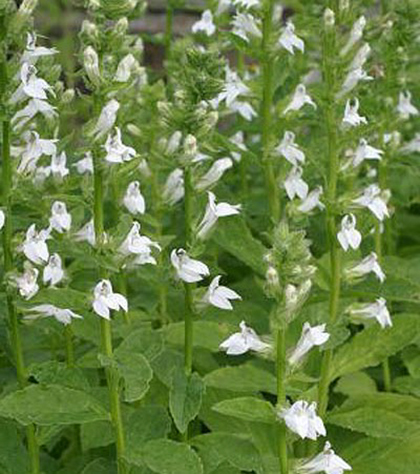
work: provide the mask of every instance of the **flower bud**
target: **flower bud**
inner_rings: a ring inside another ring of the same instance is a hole
[[[115,82],[127,82],[130,78],[131,74],[136,67],[138,68],[139,66],[138,62],[132,54],[128,54],[122,59],[118,65],[114,78]]]
[[[119,36],[123,37],[127,33],[129,25],[128,19],[125,17],[121,17],[115,24],[113,29],[113,33],[117,36]]]
[[[141,137],[142,135],[142,133],[140,129],[135,125],[131,123],[130,123],[128,124],[127,125],[127,131],[133,136],[137,137]]]
[[[62,97],[61,99],[63,104],[68,104],[73,101],[73,100],[75,96],[75,90],[71,88],[66,90],[65,90],[62,95]]]
[[[137,6],[138,0],[100,0],[100,3],[102,10],[107,17],[111,19],[116,19],[125,16],[129,15],[134,9]]]
[[[327,8],[324,13],[324,23],[327,28],[330,28],[334,26],[335,24],[335,15],[333,11],[329,8]]]
[[[276,296],[278,293],[280,285],[278,272],[277,271],[274,267],[270,265],[267,270],[265,275],[266,283],[265,288],[268,295],[272,297]]]
[[[96,24],[93,23],[87,20],[83,20],[80,34],[82,38],[86,38],[87,41],[96,44],[99,39],[99,31],[96,25]]]
[[[347,12],[345,11],[349,10],[350,4],[350,0],[340,0],[339,5],[339,11],[342,12]]]
[[[99,9],[100,7],[100,0],[89,0],[88,3],[88,8],[89,8],[94,11]]]
[[[36,7],[39,0],[23,0],[18,10],[15,14],[12,19],[11,29],[16,33],[18,31],[27,23]]]
[[[137,38],[133,46],[133,49],[135,53],[137,56],[141,56],[143,54],[144,50],[144,44],[142,38],[138,37],[140,38]]]
[[[188,163],[189,162],[193,160],[197,153],[197,141],[196,137],[190,134],[184,139],[184,153],[185,159]]]
[[[84,63],[84,68],[87,75],[89,79],[94,85],[98,86],[101,82],[101,78],[99,68],[99,61],[98,56],[95,50],[89,45],[84,51],[83,55]]]
[[[182,137],[182,135],[181,131],[175,131],[171,136],[165,145],[166,151],[166,153],[170,155],[176,152],[178,149],[180,145]]]
[[[288,284],[285,289],[285,299],[286,309],[291,310],[292,310],[297,306],[299,293],[297,287],[291,284]]]

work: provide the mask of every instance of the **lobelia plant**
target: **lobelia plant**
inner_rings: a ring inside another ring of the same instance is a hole
[[[419,241],[418,234],[419,77],[418,30],[420,15],[416,1],[324,1],[224,0],[208,2],[183,36],[174,37],[183,2],[168,1],[164,30],[156,35],[138,35],[136,20],[146,13],[146,3],[136,0],[88,0],[84,2],[49,2],[0,0],[0,64],[1,182],[0,231],[3,241],[1,256],[0,331],[5,345],[0,357],[0,471],[5,473],[230,474],[392,473],[417,474],[419,468],[420,324],[418,312]],[[151,44],[163,49],[162,69],[147,63]],[[58,10],[65,16],[63,38],[57,39],[53,19]],[[73,13],[82,20],[78,34],[68,25]]]

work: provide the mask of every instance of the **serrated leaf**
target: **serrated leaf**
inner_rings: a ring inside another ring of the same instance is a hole
[[[277,421],[273,406],[269,402],[253,397],[241,397],[239,398],[231,399],[220,402],[213,406],[213,409],[219,413],[241,419],[246,421],[267,423],[271,424]]]

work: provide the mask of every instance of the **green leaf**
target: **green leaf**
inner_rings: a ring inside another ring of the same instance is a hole
[[[393,317],[393,328],[382,329],[377,325],[372,326],[355,335],[350,341],[337,350],[333,359],[332,366],[331,380],[348,373],[355,372],[367,367],[375,366],[382,362],[385,358],[391,356],[411,343],[418,333],[420,329],[420,316],[413,314],[401,314]]]
[[[174,372],[169,397],[169,407],[176,426],[181,433],[185,433],[188,427],[188,425],[197,415],[200,409],[205,388],[204,382],[198,374],[194,373],[188,376],[185,374],[184,370],[178,370]]]
[[[77,390],[57,385],[47,385],[40,384],[28,386],[24,389],[12,393],[0,400],[0,416],[17,420],[20,423],[25,425],[33,423],[40,425],[53,425],[77,424],[101,420],[109,420],[109,414],[97,400],[87,393]]]
[[[204,379],[207,386],[235,391],[238,392],[255,392],[259,391],[276,394],[276,378],[269,372],[258,368],[251,364],[244,364],[239,366],[225,367],[216,370],[206,375]]]
[[[273,406],[269,402],[253,397],[242,397],[233,399],[225,400],[214,405],[213,409],[222,414],[235,417],[247,421],[251,421],[267,423],[276,423],[276,417]]]
[[[161,334],[157,331],[153,330],[150,328],[143,328],[133,331],[130,335],[124,339],[115,351],[116,356],[117,355],[122,352],[129,354],[136,353],[142,354],[149,362],[153,361],[163,351],[163,339]]]
[[[392,383],[392,386],[394,390],[400,393],[404,393],[413,395],[420,398],[420,378],[414,378],[410,376],[402,376],[394,379]]]
[[[186,444],[177,442],[170,440],[154,440],[147,443],[144,448],[142,458],[147,466],[154,472],[160,474],[203,474],[203,469],[201,461],[198,455]]]
[[[46,384],[61,385],[77,389],[88,391],[90,387],[87,378],[86,378],[82,369],[75,367],[68,367],[65,363],[61,363],[57,361],[49,361],[37,364],[33,364],[30,366],[28,371],[31,376],[35,378],[38,383]]]
[[[339,379],[334,389],[335,392],[343,394],[349,396],[358,395],[366,393],[373,393],[377,391],[376,383],[369,375],[364,372],[356,372],[344,376]]]
[[[80,473],[81,474],[115,474],[117,467],[115,463],[103,458],[98,458],[88,463]]]
[[[127,402],[133,402],[141,399],[148,391],[153,376],[153,372],[146,358],[142,355],[138,353],[129,354],[120,350],[116,356],[118,370],[124,381],[124,400]]]
[[[20,474],[29,472],[29,459],[26,448],[24,446],[16,423],[8,420],[0,420],[0,474]]]

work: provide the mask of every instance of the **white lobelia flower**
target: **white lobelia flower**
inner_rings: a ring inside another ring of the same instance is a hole
[[[198,226],[197,235],[198,239],[205,239],[209,232],[216,223],[219,217],[224,217],[239,214],[241,209],[241,205],[232,205],[224,202],[220,203],[216,203],[216,197],[213,192],[208,192],[208,203],[206,207],[205,214],[202,220]]]
[[[369,44],[368,43],[364,43],[359,49],[357,52],[348,69],[351,70],[362,68],[366,62],[371,52],[371,48]]]
[[[139,181],[132,181],[128,186],[125,194],[123,200],[124,205],[128,211],[132,214],[145,214],[145,200],[140,190],[140,185]]]
[[[326,430],[322,420],[316,413],[316,403],[314,402],[310,404],[302,399],[293,404],[290,408],[282,410],[279,416],[284,419],[286,425],[290,430],[299,435],[303,439],[307,439],[316,440],[318,436],[326,436]]]
[[[140,234],[140,223],[134,221],[132,227],[118,250],[125,256],[134,255],[135,259],[131,263],[134,265],[141,265],[149,263],[154,265],[158,264],[152,254],[152,249],[154,248],[161,252],[161,246],[147,237]]]
[[[318,473],[333,474],[343,474],[347,470],[352,470],[351,466],[347,463],[340,457],[331,449],[331,444],[327,441],[325,444],[323,451],[313,458],[300,466],[298,470],[304,474],[314,474]]]
[[[344,216],[341,222],[341,230],[337,233],[337,237],[340,244],[344,251],[347,251],[350,247],[355,250],[359,248],[362,240],[362,236],[360,232],[356,228],[356,218],[353,214],[349,214]]]
[[[83,64],[85,72],[91,83],[97,86],[101,85],[101,74],[99,64],[99,58],[97,53],[92,46],[87,46],[83,52]]]
[[[385,191],[381,191],[381,190],[377,184],[372,184],[365,188],[362,195],[358,198],[351,201],[356,205],[367,208],[375,215],[375,217],[381,221],[383,221],[385,217],[389,217],[389,212],[387,206],[387,200],[388,196]]]
[[[114,77],[114,81],[123,83],[128,81],[130,78],[132,73],[139,70],[140,66],[136,58],[130,53],[123,58],[122,58],[117,67]]]
[[[73,164],[74,167],[76,167],[77,172],[82,175],[85,174],[93,174],[94,170],[92,153],[90,151],[86,152],[86,153],[84,158],[80,160]]]
[[[52,286],[54,286],[60,282],[64,277],[64,271],[62,267],[62,261],[60,256],[56,253],[49,256],[48,264],[44,267],[43,274],[43,280],[44,284],[48,284],[48,283]]]
[[[396,109],[402,119],[407,119],[411,116],[415,116],[419,115],[419,111],[411,102],[412,97],[411,92],[407,91],[401,91],[399,94],[399,101]]]
[[[372,159],[381,160],[384,151],[369,145],[366,139],[361,138],[352,160],[353,167],[356,167],[361,164],[364,160],[368,159]]]
[[[31,98],[35,99],[44,100],[48,99],[47,93],[55,95],[51,86],[43,79],[37,77],[37,70],[35,66],[25,62],[21,65],[20,76],[21,82],[18,88],[12,95],[10,99],[10,104],[15,104],[27,98]]]
[[[54,154],[51,158],[51,164],[49,168],[48,167],[48,172],[52,174],[56,178],[62,179],[69,174],[69,170],[67,167],[67,158],[66,154],[63,150],[60,154]]]
[[[294,55],[294,49],[297,49],[303,53],[305,48],[304,41],[298,37],[295,33],[295,28],[294,24],[290,21],[288,21],[279,39],[279,44],[291,54]]]
[[[342,97],[354,89],[360,81],[370,81],[374,79],[373,77],[369,75],[360,67],[350,71],[347,75],[340,91],[337,95],[337,99],[338,98]]]
[[[39,290],[39,286],[37,283],[37,279],[39,274],[39,270],[33,267],[30,262],[24,262],[24,271],[22,275],[16,277],[15,279],[19,293],[25,300],[30,300]]]
[[[325,323],[317,326],[311,327],[307,321],[303,326],[301,336],[296,346],[291,355],[288,359],[291,365],[295,365],[315,346],[320,346],[324,344],[329,338],[330,334],[325,331]]]
[[[204,33],[208,36],[212,36],[216,31],[216,27],[213,21],[213,16],[211,10],[205,10],[202,15],[200,20],[193,24],[192,29],[192,33],[200,33],[198,32]]]
[[[225,351],[227,355],[242,355],[249,351],[252,351],[260,353],[264,353],[271,349],[271,345],[264,343],[252,328],[248,327],[243,320],[240,324],[240,332],[233,334],[219,345],[219,349]]]
[[[257,23],[257,21],[253,15],[249,13],[237,13],[234,17],[231,23],[232,27],[232,34],[241,38],[246,42],[249,43],[251,37],[262,38],[262,33]]]
[[[163,191],[163,199],[171,205],[173,205],[183,199],[185,191],[184,188],[184,182],[183,171],[179,168],[175,168],[169,175],[165,183]]]
[[[260,0],[233,0],[233,4],[237,7],[241,7],[246,9],[250,9],[254,7],[259,8],[261,5]]]
[[[311,97],[307,94],[305,84],[299,84],[296,88],[292,98],[290,102],[285,109],[281,115],[285,115],[291,111],[297,111],[301,109],[305,104],[311,105],[315,110],[317,107]]]
[[[21,129],[26,123],[32,119],[40,112],[47,120],[51,120],[59,115],[56,111],[56,107],[51,106],[49,103],[43,100],[35,99],[31,99],[24,108],[16,112],[13,117],[11,121],[13,125],[15,130]]]
[[[75,235],[75,240],[78,241],[84,241],[88,242],[91,246],[95,246],[96,239],[95,235],[94,222],[92,218],[91,220],[82,227]]]
[[[232,71],[228,66],[226,69],[226,80],[223,91],[218,95],[218,101],[220,104],[224,99],[228,107],[235,102],[237,98],[241,95],[246,95],[251,91],[242,81],[236,71]]]
[[[28,259],[32,262],[36,264],[44,264],[48,261],[49,255],[48,247],[46,241],[49,237],[49,230],[42,230],[39,232],[37,232],[35,224],[32,224],[28,229],[26,233],[26,237],[22,247],[23,252]]]
[[[93,308],[94,312],[105,319],[110,320],[110,310],[118,310],[123,309],[126,313],[128,310],[128,303],[126,298],[122,295],[118,293],[114,293],[112,287],[111,283],[108,279],[103,279],[95,286],[94,291],[94,295]]]
[[[4,227],[5,221],[5,215],[4,211],[0,209],[0,230]]]
[[[306,198],[308,194],[309,189],[308,184],[302,179],[303,169],[299,166],[294,166],[288,175],[284,183],[284,187],[288,196],[291,201],[297,196],[302,200]]]
[[[416,133],[413,139],[406,144],[406,145],[402,147],[401,151],[404,153],[420,153],[420,133]]]
[[[12,150],[14,156],[20,156],[21,158],[17,171],[19,173],[31,172],[35,171],[38,161],[43,155],[52,156],[56,153],[57,149],[56,144],[58,140],[54,139],[41,139],[36,131],[27,131],[23,137],[26,143],[25,143],[24,147],[18,147]]]
[[[367,256],[358,264],[347,270],[348,275],[351,277],[362,277],[372,272],[373,272],[381,283],[383,283],[386,277],[378,261],[377,253],[372,252]]]
[[[356,318],[367,319],[375,318],[383,329],[387,327],[392,327],[392,322],[389,311],[386,306],[386,300],[383,298],[379,298],[374,302],[376,303],[366,304],[350,309],[350,316],[356,316]]]
[[[257,114],[255,110],[249,102],[243,101],[236,101],[231,104],[230,103],[229,110],[233,113],[239,113],[241,117],[248,121],[251,121],[255,116],[256,118]]]
[[[69,309],[62,309],[50,304],[43,304],[30,308],[30,311],[34,313],[27,316],[23,319],[29,320],[50,317],[54,317],[56,320],[64,325],[68,325],[72,323],[72,319],[84,319],[81,315],[75,313]]]
[[[367,124],[367,120],[366,117],[361,116],[357,113],[360,105],[359,100],[355,98],[352,105],[350,98],[346,103],[344,115],[343,120],[343,124],[350,126],[357,126],[361,124]]]
[[[40,46],[36,46],[36,42],[37,38],[36,33],[31,33],[27,32],[27,42],[25,50],[21,58],[21,63],[28,63],[33,65],[37,62],[38,58],[45,56],[50,56],[58,53],[58,50],[54,48],[48,48]]]
[[[305,163],[305,155],[304,153],[295,142],[295,134],[289,131],[285,131],[283,138],[281,142],[274,150],[288,160],[292,165],[296,166],[300,163]]]
[[[245,144],[244,132],[243,131],[239,131],[230,137],[230,142],[235,145],[238,149],[244,152],[248,151],[248,150]],[[236,162],[240,162],[242,158],[242,156],[241,152],[237,151],[231,151],[231,156]]]
[[[51,216],[49,220],[51,228],[55,230],[60,233],[66,232],[70,230],[71,226],[72,218],[71,214],[67,212],[66,204],[60,201],[56,201],[52,204],[51,211]]]
[[[110,163],[121,163],[132,160],[136,153],[134,148],[127,146],[122,143],[121,134],[119,127],[115,127],[115,135],[109,134],[104,147],[107,153],[105,157],[105,160]]]
[[[112,128],[114,125],[117,117],[117,113],[120,107],[120,105],[118,101],[112,98],[104,107],[101,112],[96,124],[92,132],[96,141],[105,136]]]
[[[196,189],[199,191],[203,191],[218,182],[225,172],[233,166],[233,162],[231,158],[221,158],[213,163],[209,170],[199,179],[196,185]]]
[[[171,262],[177,273],[177,276],[183,281],[187,283],[194,283],[200,281],[206,277],[210,274],[208,267],[203,263],[197,260],[190,258],[187,254],[185,250],[181,248],[172,250],[171,255]]]
[[[320,197],[323,193],[323,189],[322,186],[318,186],[311,191],[301,203],[298,207],[298,210],[305,213],[308,213],[318,207],[321,211],[325,208],[324,204],[320,201]]]
[[[204,296],[203,301],[221,309],[232,310],[233,307],[230,301],[237,299],[242,300],[241,296],[234,291],[226,287],[219,284],[222,275],[219,275],[214,278],[210,284],[206,293]]]
[[[340,55],[346,55],[361,38],[362,38],[364,29],[366,25],[366,18],[362,15],[353,25],[350,34],[349,38],[345,46],[340,50]]]

